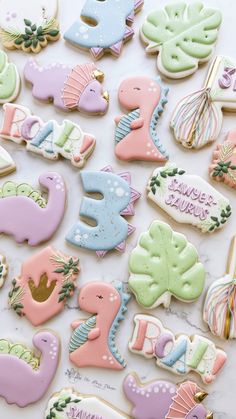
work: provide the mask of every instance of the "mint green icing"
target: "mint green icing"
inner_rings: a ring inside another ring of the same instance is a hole
[[[146,308],[152,308],[157,306],[162,303],[167,307],[170,303],[171,295],[185,302],[190,302],[198,298],[201,294],[203,290],[205,277],[205,271],[203,266],[198,260],[198,253],[194,246],[188,242],[185,236],[172,230],[168,224],[158,221],[154,221],[147,232],[143,233],[140,238],[137,246],[132,252],[129,261],[129,268],[130,272],[129,283],[129,287],[134,294],[138,303]]]
[[[159,70],[168,72],[169,73],[192,72],[198,67],[198,61],[209,59],[212,53],[215,42],[216,43],[219,27],[221,23],[221,12],[215,9],[205,8],[202,3],[198,2],[188,5],[183,2],[168,5],[162,10],[155,10],[148,15],[141,29],[141,35],[146,43],[148,43],[147,51],[152,52],[159,51],[158,61],[157,63]]]
[[[7,62],[7,55],[2,51],[0,51],[0,100],[4,100],[8,99],[11,100],[11,99],[15,94],[17,89],[18,79],[18,75],[17,70],[15,65]]]

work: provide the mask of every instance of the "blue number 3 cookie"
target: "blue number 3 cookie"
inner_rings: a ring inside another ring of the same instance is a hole
[[[134,30],[130,27],[133,22],[135,13],[137,13],[143,6],[144,0],[108,0],[104,1],[96,0],[86,0],[85,4],[77,21],[68,29],[64,35],[64,38],[69,42],[79,47],[90,51],[94,58],[97,59],[101,58],[105,52],[111,52],[115,57],[119,56],[124,42],[125,42],[132,38],[134,34]]]

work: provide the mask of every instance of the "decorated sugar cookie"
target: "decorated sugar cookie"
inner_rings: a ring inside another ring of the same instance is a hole
[[[202,89],[192,93],[183,98],[177,105],[173,113],[170,125],[173,130],[175,139],[187,148],[200,148],[211,142],[216,140],[221,130],[223,119],[223,110],[236,111],[236,61],[224,56],[216,56],[211,65],[208,72],[205,83]]]
[[[119,88],[118,97],[120,104],[125,108],[130,111],[127,115],[122,115],[115,118],[116,125],[115,138],[115,154],[119,159],[124,160],[164,161],[168,160],[168,155],[160,141],[157,135],[156,130],[157,121],[163,110],[167,100],[168,89],[163,87],[159,80],[154,80],[145,76],[137,76],[128,78],[122,82]]]
[[[123,315],[127,310],[126,306],[130,296],[123,291],[122,282],[115,286],[102,282],[90,282],[81,289],[78,299],[80,310],[88,312],[93,315],[86,320],[79,320],[72,323],[73,332],[69,346],[70,360],[78,367],[85,367],[92,366],[111,369],[120,370],[126,366],[126,362],[119,353],[115,343],[116,332],[119,326],[119,322],[124,319]]]
[[[89,193],[99,193],[103,195],[103,199],[97,199],[85,197],[83,198],[80,210],[80,216],[92,219],[96,221],[97,226],[92,226],[82,221],[77,222],[67,234],[66,239],[71,244],[91,250],[95,250],[98,256],[102,257],[110,250],[115,249],[121,252],[125,251],[127,237],[136,229],[125,220],[124,216],[129,216],[134,215],[134,205],[141,195],[130,186],[131,182],[131,177],[129,172],[125,172],[117,174],[113,173],[113,170],[109,165],[100,171],[85,171],[81,172],[81,176],[84,190]]]
[[[209,168],[209,173],[212,179],[218,181],[223,182],[232,188],[236,188],[236,128],[235,130],[230,131],[224,142],[222,144],[218,144],[213,154],[212,163]]]
[[[88,396],[77,392],[73,389],[67,388],[68,389],[63,389],[59,392],[54,394],[49,400],[45,414],[44,419],[90,419],[128,419],[128,417],[117,409],[109,404],[105,401],[95,396],[91,395]]]
[[[8,264],[7,264],[5,256],[4,257],[1,253],[0,256],[0,289],[3,286],[6,279],[6,277],[8,273]]]
[[[10,155],[4,148],[0,146],[0,176],[4,176],[12,172],[16,169],[15,163]]]
[[[236,236],[234,236],[232,240],[231,246],[229,254],[226,274],[221,278],[214,281],[209,288],[206,297],[203,313],[203,319],[208,325],[213,334],[223,339],[236,339]]]
[[[109,96],[108,92],[102,90],[102,82],[105,74],[101,71],[92,63],[79,64],[73,67],[60,63],[55,63],[42,67],[34,60],[30,59],[26,64],[24,70],[24,76],[27,81],[32,84],[32,94],[34,98],[44,101],[52,101],[55,107],[59,108],[64,111],[73,110],[77,110],[91,115],[104,114],[108,108]]]
[[[190,224],[197,227],[204,233],[213,231],[224,226],[231,214],[231,207],[228,200],[207,182],[197,175],[187,175],[183,169],[179,168],[174,164],[168,164],[163,168],[155,169],[148,183],[148,198],[161,208],[177,222]]]
[[[208,412],[202,403],[208,394],[204,391],[195,383],[191,381],[186,381],[178,385],[162,380],[157,380],[147,383],[142,384],[135,374],[129,374],[125,379],[123,385],[124,393],[133,406],[131,416],[134,419],[194,419],[213,419],[213,415],[212,412]]]
[[[129,260],[129,288],[134,293],[138,303],[146,308],[153,308],[162,304],[167,308],[170,304],[172,295],[176,298],[184,302],[190,302],[195,300],[201,295],[204,286],[205,272],[203,265],[198,260],[198,254],[196,249],[193,245],[189,243],[184,235],[173,231],[168,224],[155,220],[151,225],[148,232],[141,234],[137,247],[132,250]]]
[[[44,122],[40,117],[33,115],[29,109],[23,106],[16,104],[10,104],[8,103],[2,106],[4,112],[2,126],[0,132],[0,137],[6,139],[10,140],[18,144],[25,143],[26,149],[34,153],[41,155],[46,158],[52,160],[57,160],[61,156],[70,161],[72,165],[79,168],[83,167],[95,148],[96,141],[93,135],[83,132],[80,126],[69,120],[64,120],[60,126],[54,119]],[[0,150],[0,164],[1,162],[1,148]]]
[[[177,2],[165,6],[164,10],[154,10],[149,13],[140,31],[141,38],[147,45],[146,52],[152,54],[158,52],[157,63],[158,70],[166,76],[175,79],[185,77],[193,73],[198,69],[198,65],[203,62],[208,61],[212,54],[214,46],[217,40],[218,32],[222,19],[220,10],[206,8],[202,3],[198,2],[188,5],[184,2]]]
[[[8,61],[8,57],[5,52],[0,50],[0,104],[13,101],[16,99],[20,91],[20,77],[16,65]]]
[[[2,0],[0,6],[0,37],[4,46],[9,49],[21,49],[25,52],[32,52],[37,53],[41,51],[41,49],[47,46],[48,42],[58,40],[60,36],[58,23],[56,19],[58,3],[58,0],[34,0],[33,7],[29,7],[29,3],[28,0],[21,0],[20,2],[13,0]]]
[[[55,172],[46,172],[39,177],[39,184],[48,191],[47,202],[43,197],[41,192],[35,189],[26,183],[17,184],[10,181],[4,183],[0,189],[0,233],[2,233],[13,236],[17,243],[22,243],[27,240],[30,246],[35,246],[44,241],[49,240],[57,229],[61,222],[64,214],[66,199],[66,193],[65,186],[62,176]]]
[[[33,344],[35,348],[40,354],[40,358],[37,357],[31,349],[27,348],[20,344],[16,343],[13,344],[6,339],[0,339],[0,396],[4,398],[10,404],[16,404],[20,407],[25,407],[40,400],[47,391],[55,375],[58,366],[60,351],[60,343],[58,338],[54,333],[47,331],[38,331],[33,338]]]
[[[20,275],[13,280],[11,290],[9,293],[9,305],[15,310],[18,315],[23,316],[25,315],[35,327],[42,324],[62,311],[68,298],[72,296],[76,287],[75,282],[79,272],[79,259],[66,255],[59,251],[49,246],[38,253],[34,254],[23,263]]]
[[[94,58],[97,59],[101,58],[105,52],[109,52],[117,58],[120,54],[124,43],[133,37],[134,31],[131,27],[134,20],[134,16],[143,6],[144,0],[109,0],[103,1],[89,0],[85,0],[80,16],[72,26],[68,29],[64,35],[65,40],[82,49],[89,50]]]
[[[137,314],[134,318],[135,325],[131,339],[129,343],[129,347],[130,351],[148,358],[155,358],[157,366],[166,369],[175,374],[183,376],[187,375],[190,371],[194,371],[195,373],[199,374],[202,380],[206,384],[211,384],[223,367],[227,359],[226,353],[222,350],[216,347],[214,343],[209,339],[199,335],[195,335],[191,337],[183,334],[174,335],[170,330],[164,328],[160,320],[155,317],[142,314]]]

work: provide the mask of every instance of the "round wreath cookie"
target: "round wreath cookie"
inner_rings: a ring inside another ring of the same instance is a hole
[[[191,381],[186,381],[178,385],[162,380],[157,380],[147,383],[141,383],[138,377],[134,374],[129,374],[125,379],[123,383],[123,389],[127,398],[133,406],[131,416],[134,419],[194,419],[213,419],[213,412],[208,412],[202,403],[208,394],[204,391],[195,383]]]
[[[55,375],[59,363],[60,347],[60,343],[58,337],[53,333],[49,331],[38,331],[33,338],[34,351],[18,343],[12,343],[8,340],[4,339],[0,339],[0,396],[4,398],[10,404],[16,404],[20,407],[25,407],[40,400],[47,391]],[[39,359],[34,352],[35,350],[40,353]]]

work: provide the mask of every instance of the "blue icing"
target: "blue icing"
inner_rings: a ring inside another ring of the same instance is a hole
[[[80,17],[78,19],[64,34],[64,38],[68,41],[74,44],[87,48],[91,48],[95,47],[100,48],[109,48],[123,39],[126,31],[126,19],[134,10],[134,0],[108,0],[104,1],[90,0],[86,0],[85,4],[81,11],[81,15],[83,18],[97,22],[97,26],[92,26],[82,21]]]
[[[92,316],[87,320],[79,325],[72,334],[69,346],[69,353],[73,352],[87,342],[89,332],[95,327],[96,323],[96,316]]]
[[[179,361],[180,361],[181,358],[186,355],[187,345],[187,338],[183,338],[172,351],[160,361],[165,365],[169,367],[173,367],[176,362]],[[183,360],[183,367],[179,367],[177,371],[181,374],[185,374],[187,372],[186,370],[185,363]]]
[[[130,187],[126,181],[117,175],[109,172],[98,171],[100,172],[82,171],[81,176],[83,185],[85,192],[97,192],[103,195],[102,199],[95,199],[87,197],[83,197],[80,212],[80,216],[88,217],[96,221],[97,226],[93,227],[81,221],[77,222],[72,228],[66,236],[66,240],[76,246],[98,251],[101,250],[109,250],[113,249],[125,240],[128,235],[128,223],[120,214],[129,204],[131,197],[131,192]]]
[[[122,116],[122,117],[116,128],[115,133],[115,143],[117,144],[131,132],[131,124],[132,122],[140,117],[140,110],[138,109],[136,109],[126,115]]]
[[[53,135],[50,139],[50,135],[53,134],[54,129],[54,125],[53,121],[49,121],[44,125],[30,142],[31,146],[36,146],[34,147],[40,148],[44,147],[45,151],[49,153],[54,153],[53,148]],[[44,143],[44,142],[46,142],[46,148]]]
[[[157,135],[156,128],[157,122],[161,114],[163,113],[164,107],[167,102],[167,95],[169,90],[168,88],[164,88],[161,86],[161,96],[158,104],[153,113],[150,125],[150,134],[153,141],[155,145],[162,155],[166,157],[167,158],[169,157],[167,152],[161,143],[160,140]],[[160,80],[159,78],[158,81],[160,85],[161,85]]]

